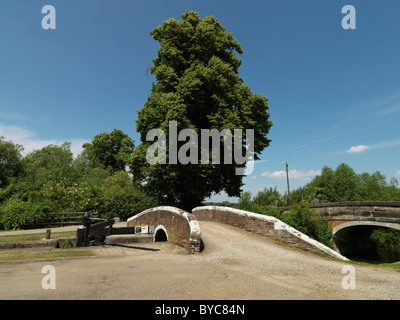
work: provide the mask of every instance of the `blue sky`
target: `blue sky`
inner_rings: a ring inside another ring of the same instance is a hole
[[[273,126],[268,137],[272,140],[270,147],[265,149],[252,174],[244,179],[244,188],[254,195],[265,187],[277,187],[282,192],[286,189],[285,162],[289,165],[291,190],[310,181],[326,165],[334,169],[341,163],[347,163],[358,173],[379,171],[389,179],[396,176],[400,179],[400,62],[400,4],[399,0],[327,1],[306,0],[242,1],[203,0],[161,1],[104,0],[79,1],[73,0],[2,0],[0,6],[0,135],[24,146],[27,152],[45,145],[70,141],[74,152],[79,153],[83,142],[90,141],[98,133],[121,129],[139,144],[139,137],[135,127],[137,112],[147,99],[154,77],[147,72],[157,54],[158,43],[149,36],[149,31],[171,17],[178,19],[186,9],[199,12],[200,16],[212,15],[234,35],[245,51],[240,57],[243,63],[239,70],[241,78],[254,92],[268,97]],[[49,4],[56,8],[56,30],[45,30],[41,27],[42,7]],[[356,30],[342,29],[342,8],[346,5],[353,5],[356,10]],[[226,200],[222,194],[212,200]]]

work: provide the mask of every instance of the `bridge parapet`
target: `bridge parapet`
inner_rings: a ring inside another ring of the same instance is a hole
[[[392,201],[384,202],[376,201],[362,202],[357,201],[353,202],[342,202],[330,203],[310,204],[309,207],[314,210],[317,214],[322,215],[327,214],[328,218],[331,222],[338,221],[372,221],[388,223],[400,223],[400,201]],[[282,209],[284,212],[290,211],[290,207]]]
[[[331,249],[288,225],[275,217],[267,216],[233,208],[217,206],[205,206],[192,209],[192,212],[198,220],[211,221],[228,224],[258,234],[263,235],[287,244],[300,248],[304,250],[313,252],[323,256],[332,257],[343,260],[349,260],[332,249]]]
[[[132,217],[127,220],[127,225],[130,226],[151,225],[155,226],[154,240],[160,230],[166,233],[167,239],[171,242],[188,249],[190,253],[200,252],[201,242],[201,233],[199,224],[194,215],[175,207],[167,206],[161,206],[146,210]]]

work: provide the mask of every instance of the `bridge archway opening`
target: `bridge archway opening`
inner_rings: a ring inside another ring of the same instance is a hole
[[[379,248],[376,243],[371,238],[372,232],[377,229],[384,229],[388,230],[390,228],[376,225],[352,225],[338,230],[334,235],[333,241],[340,253],[351,260],[366,261],[374,263],[380,263],[384,262],[388,263],[393,262],[400,261],[400,249],[391,249]]]
[[[160,225],[155,229],[154,236],[154,242],[161,242],[168,241],[168,235],[167,231],[164,227]]]

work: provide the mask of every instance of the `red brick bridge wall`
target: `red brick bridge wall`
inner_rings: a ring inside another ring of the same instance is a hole
[[[200,252],[201,244],[201,234],[199,225],[194,215],[178,208],[167,206],[161,206],[150,209],[144,211],[139,214],[128,219],[127,226],[142,226],[144,225],[155,226],[155,231],[154,238],[159,229],[165,230],[169,241],[185,248],[187,248],[190,253]]]

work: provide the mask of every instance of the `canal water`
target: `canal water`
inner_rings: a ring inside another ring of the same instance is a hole
[[[372,250],[368,252],[366,252],[352,253],[352,255],[346,257],[351,260],[363,262],[376,263],[376,264],[383,263],[387,263],[400,262],[400,249],[391,249],[377,248],[376,250]]]

